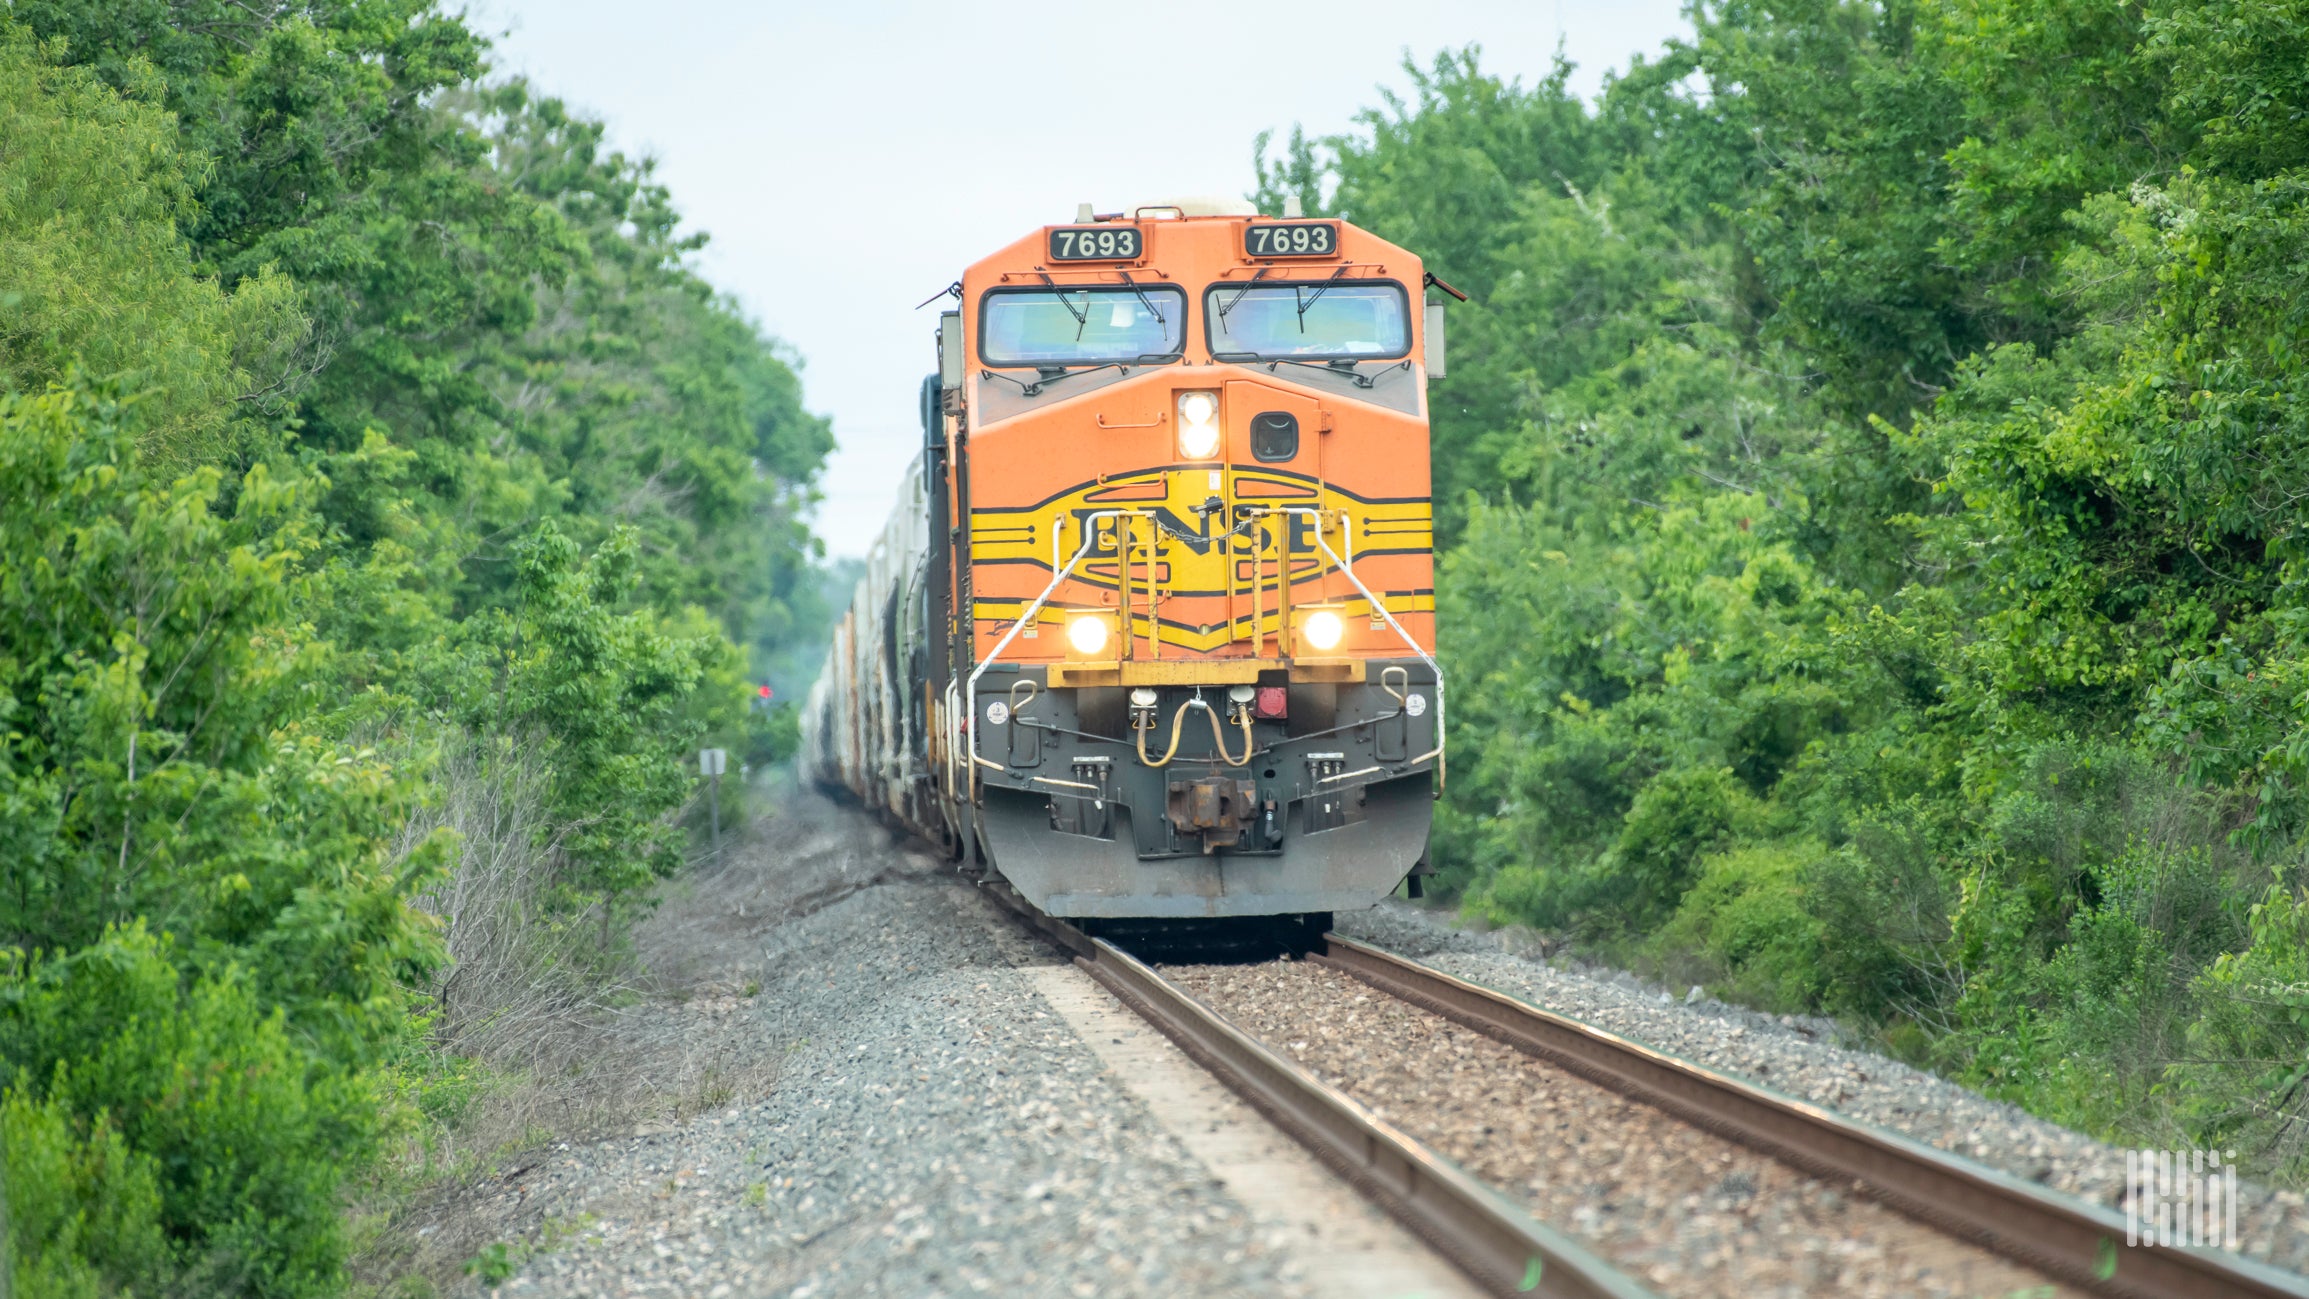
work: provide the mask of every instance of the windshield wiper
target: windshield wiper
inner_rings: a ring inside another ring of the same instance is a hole
[[[1262,267],[1218,310],[1218,315],[1222,321],[1257,282],[1265,277],[1271,268]]]
[[[1314,369],[1352,380],[1358,388],[1368,389],[1374,386],[1375,378],[1356,369],[1358,362],[1351,359],[1338,359],[1321,362],[1315,362],[1286,358],[1272,358],[1269,362],[1270,366],[1286,364]]]
[[[1031,382],[1006,374],[983,368],[980,375],[984,378],[999,379],[1011,383],[1019,388],[1022,396],[1030,398],[1037,396],[1049,385],[1072,376],[1109,368],[1127,368],[1118,363],[1109,363],[1072,370],[1062,367],[1036,367],[1038,378]]]
[[[1084,291],[1084,306],[1078,310],[1067,298],[1047,273],[1042,273],[1040,277],[1053,295],[1078,323],[1076,341],[1080,341],[1083,333],[1087,326],[1088,310],[1088,291]]]
[[[1119,369],[1126,375],[1131,365],[1154,365],[1167,364],[1177,359],[1177,354],[1142,354],[1131,362],[1110,362],[1070,369],[1062,366],[1037,366],[1039,379],[1033,384],[1024,386],[1023,395],[1034,396],[1049,385],[1064,379],[1111,368]]]
[[[1297,304],[1298,322],[1300,333],[1305,334],[1304,317],[1307,312],[1347,270],[1346,266],[1342,265],[1334,271],[1333,275],[1315,288],[1311,297],[1302,297],[1302,290],[1300,286],[1294,286],[1294,297]]]
[[[1338,358],[1317,362],[1284,357],[1268,357],[1255,352],[1213,352],[1212,359],[1218,363],[1267,363],[1271,370],[1275,365],[1288,364],[1316,369],[1351,380],[1359,387],[1368,389],[1374,385],[1376,377],[1365,375],[1359,370],[1360,360],[1353,358]]]
[[[1167,321],[1162,312],[1134,281],[1127,270],[1119,271],[1126,286],[1130,287],[1137,299],[1158,324],[1166,327],[1165,332],[1167,338]]]
[[[1068,378],[1107,369],[1119,369],[1126,373],[1131,364],[1160,363],[1168,358],[1142,356],[1138,361],[1130,363],[1112,362],[1075,368],[1046,365],[1034,367],[1039,378],[1031,382],[988,369],[981,369],[982,377],[1001,379],[1020,387],[1022,397],[1036,397],[1048,386]]]
[[[1037,395],[1050,385],[1069,378],[1110,368],[1128,371],[1123,363],[1115,362],[1070,369],[1065,367],[1038,367],[1038,381],[1023,388],[1023,395],[1031,397]]]

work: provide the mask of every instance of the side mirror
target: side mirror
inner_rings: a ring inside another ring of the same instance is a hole
[[[962,388],[966,368],[961,314],[957,312],[941,313],[939,328],[939,375],[942,387],[949,390]]]
[[[1424,363],[1427,376],[1431,379],[1446,377],[1446,349],[1445,304],[1440,301],[1431,301],[1424,304]]]

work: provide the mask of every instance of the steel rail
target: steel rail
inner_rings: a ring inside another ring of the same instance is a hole
[[[2309,1280],[2234,1255],[2198,1248],[2125,1246],[2126,1220],[2114,1212],[1685,1060],[1333,933],[1310,959],[1342,971],[1375,989],[1448,1018],[1623,1095],[1821,1177],[1846,1184],[1930,1225],[2094,1293],[2131,1299],[2305,1299]]]
[[[1347,1096],[1259,1043],[1127,951],[1036,910],[1000,880],[989,877],[980,888],[1071,952],[1080,967],[1248,1103],[1487,1290],[1502,1296],[1562,1296],[1566,1299],[1656,1299],[1655,1295],[1571,1238],[1535,1220],[1514,1202]]]

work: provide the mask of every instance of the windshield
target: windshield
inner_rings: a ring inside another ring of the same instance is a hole
[[[1408,306],[1405,290],[1394,283],[1328,282],[1290,285],[1252,284],[1215,285],[1206,292],[1206,318],[1213,355],[1253,355],[1264,358],[1393,358],[1409,352]]]
[[[979,349],[985,364],[996,366],[1056,366],[1137,362],[1143,357],[1171,359],[1183,352],[1184,293],[1175,287],[1062,287],[989,292],[983,300]]]

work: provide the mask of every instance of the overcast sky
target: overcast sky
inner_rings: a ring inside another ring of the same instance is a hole
[[[862,554],[878,530],[917,439],[914,401],[920,377],[933,367],[934,309],[914,310],[977,258],[1041,224],[1070,220],[1081,201],[1107,211],[1168,196],[1243,193],[1252,186],[1252,140],[1261,129],[1338,132],[1379,99],[1378,86],[1405,88],[1400,59],[1478,41],[1488,69],[1530,81],[1545,73],[1559,38],[1579,68],[1574,85],[1592,96],[1606,70],[1686,29],[1678,0],[1506,3],[1460,0],[1305,0],[1292,4],[1173,0],[1162,3],[737,3],[731,0],[472,0],[475,24],[499,36],[498,66],[608,122],[617,147],[654,156],[681,212],[712,237],[700,269],[800,355],[807,406],[831,415],[840,445],[825,473],[818,528],[832,554]]]

